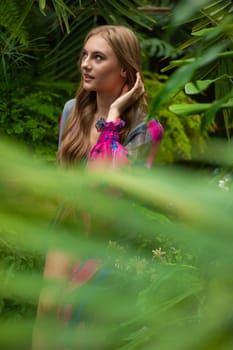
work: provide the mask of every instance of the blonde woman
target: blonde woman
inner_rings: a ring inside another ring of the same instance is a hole
[[[108,163],[113,167],[129,162],[144,162],[147,167],[151,167],[158,146],[163,136],[163,128],[159,122],[154,119],[146,126],[145,119],[148,107],[141,69],[141,58],[139,41],[133,32],[128,27],[105,25],[93,29],[86,37],[80,59],[80,65],[82,80],[75,99],[68,101],[65,106],[62,114],[59,141],[58,159],[63,163],[70,164],[79,163],[83,161],[101,160]]]
[[[74,166],[82,164],[90,166],[104,166],[116,168],[131,164],[139,163],[151,168],[157,150],[163,136],[163,126],[155,119],[151,120],[148,125],[145,121],[148,107],[141,68],[141,58],[139,41],[134,33],[128,27],[113,25],[104,25],[91,30],[85,39],[80,58],[80,67],[82,79],[75,98],[66,103],[62,112],[59,139],[58,161],[65,166]],[[44,273],[47,280],[68,281],[72,290],[86,286],[94,279],[95,283],[100,283],[105,276],[105,271],[100,269],[101,259],[95,258],[82,262],[73,263],[65,254],[59,251],[50,250],[47,255]],[[36,327],[33,338],[33,350],[58,349],[71,349],[68,344],[61,344],[59,328],[54,327],[56,333],[47,332]],[[62,313],[66,326],[72,323],[77,325],[77,331],[85,322],[84,302],[78,300],[77,306],[72,310],[68,304],[64,306]],[[55,302],[49,293],[43,290],[41,294],[38,309],[38,320],[54,311]],[[88,221],[88,214],[84,220]],[[79,346],[71,348],[79,349]]]

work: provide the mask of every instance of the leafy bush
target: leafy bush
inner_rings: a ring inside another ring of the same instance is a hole
[[[59,124],[59,120],[65,101],[71,97],[74,90],[74,84],[62,81],[52,82],[37,81],[35,82],[30,81],[30,76],[22,75],[18,77],[16,82],[11,84],[10,90],[2,91],[2,98],[0,106],[1,111],[0,120],[0,125],[3,135],[7,135],[14,139],[22,142],[37,156],[41,156],[50,161],[54,161],[56,153],[58,141]]]
[[[177,161],[188,160],[192,160],[192,155],[193,145],[202,147],[207,139],[207,132],[200,134],[201,117],[198,113],[191,116],[178,116],[174,113],[170,111],[169,106],[172,104],[192,104],[195,102],[182,91],[180,91],[175,96],[170,99],[159,109],[158,114],[154,117],[160,120],[164,127],[165,131],[164,137],[159,151],[158,158],[160,160],[170,163]],[[156,100],[156,95],[167,79],[167,76],[160,76],[154,73],[146,72],[145,75],[145,84],[149,99],[150,104]]]

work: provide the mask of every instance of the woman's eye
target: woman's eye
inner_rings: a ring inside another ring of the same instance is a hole
[[[81,54],[82,58],[86,58],[87,57],[87,53],[86,52],[82,52],[82,56]]]
[[[95,55],[95,57],[96,61],[100,61],[104,58],[100,55],[99,54]]]

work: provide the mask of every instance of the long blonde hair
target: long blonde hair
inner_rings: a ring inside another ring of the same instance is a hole
[[[90,132],[97,106],[96,101],[96,92],[92,92],[84,90],[81,82],[76,94],[76,101],[75,106],[68,119],[63,133],[61,146],[58,153],[58,160],[62,163],[72,164],[80,161],[88,156],[90,149]],[[130,90],[133,86],[136,79],[136,72],[140,72],[141,76],[141,54],[139,42],[133,31],[126,27],[118,25],[104,25],[95,28],[89,32],[84,41],[84,46],[90,37],[97,35],[101,35],[112,49],[127,73],[127,83]],[[144,116],[147,111],[147,102],[146,93],[134,104],[127,109],[121,117],[127,123],[120,134],[120,142],[124,143],[129,132]],[[138,108],[140,104],[140,109]]]

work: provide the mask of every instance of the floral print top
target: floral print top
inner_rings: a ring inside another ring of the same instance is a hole
[[[141,164],[149,168],[152,166],[157,150],[163,137],[164,131],[163,127],[158,120],[152,119],[148,124],[144,121],[139,122],[130,132],[126,140],[123,145],[119,142],[119,132],[124,126],[124,120],[119,119],[114,122],[107,122],[103,119],[99,119],[96,124],[96,127],[100,134],[97,144],[92,148],[88,157],[88,163],[90,164],[97,161],[107,161],[113,169],[125,164]],[[61,144],[62,136],[66,122],[75,103],[75,99],[70,99],[65,105],[61,116],[59,138],[59,147]]]

